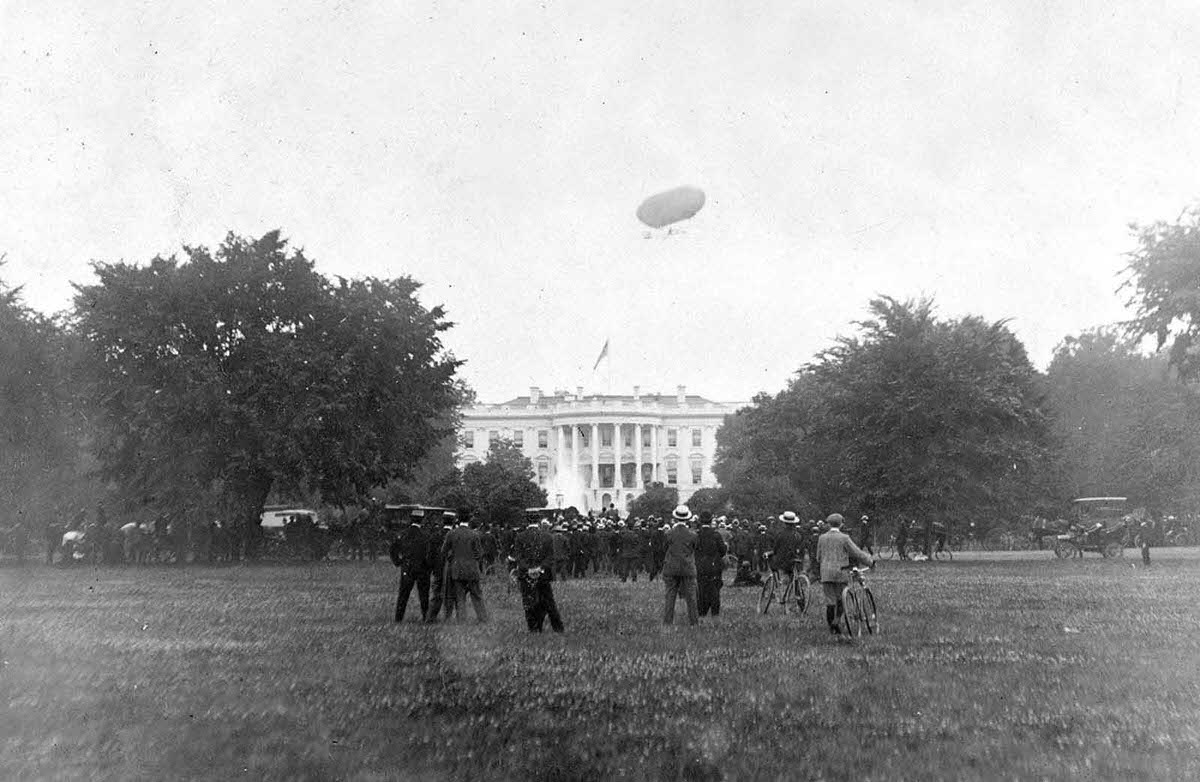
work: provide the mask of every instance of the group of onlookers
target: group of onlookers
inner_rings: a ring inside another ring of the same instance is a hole
[[[402,570],[394,615],[395,622],[402,622],[414,587],[417,591],[422,621],[431,622],[461,614],[470,595],[477,621],[485,622],[489,619],[480,584],[487,569],[483,533],[450,515],[431,520],[418,508],[396,534],[390,549],[392,562]],[[673,510],[670,523],[656,529],[661,535],[647,536],[661,545],[651,547],[651,552],[662,550],[661,560],[652,559],[652,576],[661,576],[664,586],[663,624],[673,625],[678,600],[684,600],[688,624],[696,625],[702,616],[719,616],[721,609],[720,596],[733,533],[727,524],[715,522],[711,513],[692,514],[685,504]],[[799,516],[789,511],[777,517],[778,527],[762,544],[764,564],[790,578],[808,570],[823,586],[827,604],[827,620],[831,631],[837,633],[841,610],[841,590],[849,578],[846,568],[852,564],[873,564],[874,556],[861,550],[841,529],[843,518],[833,513],[821,524],[802,530]],[[512,531],[510,552],[511,574],[520,589],[527,627],[532,632],[541,632],[548,617],[552,629],[562,633],[564,626],[553,591],[556,568],[570,563],[555,542],[566,540],[566,530],[545,518],[533,518],[524,529]],[[636,531],[629,527],[618,520],[616,530]]]

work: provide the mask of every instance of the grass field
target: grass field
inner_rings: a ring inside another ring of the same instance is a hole
[[[696,628],[660,626],[662,584],[595,579],[558,584],[557,595],[568,626],[564,636],[523,633],[519,602],[496,582],[486,587],[493,623],[438,626],[390,622],[396,572],[384,563],[123,569],[0,568],[0,779],[863,779],[1200,779],[1200,551],[1162,551],[1151,570],[1127,560],[1054,561],[1039,553],[940,563],[882,563],[872,579],[880,604],[884,634],[856,644],[837,643],[826,634],[816,610],[804,617],[756,616],[752,590],[725,588],[723,615]]]

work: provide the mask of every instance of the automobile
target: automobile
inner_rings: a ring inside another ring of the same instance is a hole
[[[414,516],[427,519],[434,518],[441,520],[448,518],[457,519],[459,514],[453,509],[449,508],[411,504],[388,504],[384,506],[382,515],[384,524],[388,530],[393,532],[399,527],[409,522]]]
[[[1080,556],[1086,551],[1099,553],[1107,559],[1122,556],[1130,538],[1129,512],[1127,497],[1105,496],[1076,498],[1073,502],[1067,530],[1054,536],[1055,542],[1054,550],[1057,557],[1063,559]]]

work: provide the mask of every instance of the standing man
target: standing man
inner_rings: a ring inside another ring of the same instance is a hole
[[[858,546],[865,551],[874,555],[873,544],[873,537],[874,531],[869,516],[864,514],[861,518],[860,523],[860,530]]]
[[[392,542],[389,553],[391,560],[396,567],[401,568],[401,575],[394,617],[396,623],[402,622],[414,584],[417,589],[422,621],[428,621],[429,611],[430,570],[432,563],[429,548],[430,535],[420,526],[424,516],[424,510],[415,509],[411,512],[409,525],[401,530]]]
[[[724,557],[728,550],[724,537],[712,526],[712,513],[705,511],[700,514],[701,525],[696,536],[695,554],[697,577],[698,616],[711,615],[715,617],[720,614],[720,591],[722,587],[722,572],[724,564]]]
[[[447,513],[440,519],[432,519],[428,526],[429,538],[430,566],[432,579],[431,588],[432,593],[431,602],[427,616],[427,622],[436,623],[444,605],[444,618],[448,620],[453,615],[455,606],[454,597],[447,574],[449,562],[442,550],[450,528],[454,522],[454,515]]]
[[[663,619],[664,625],[673,625],[676,600],[682,594],[686,607],[689,625],[698,625],[696,600],[697,594],[697,574],[695,556],[697,536],[686,524],[692,517],[689,507],[680,504],[672,513],[674,524],[666,534],[666,552],[662,574],[665,590],[665,601]]]
[[[442,547],[443,557],[450,557],[449,572],[458,616],[461,619],[465,610],[465,595],[469,593],[477,620],[482,623],[488,621],[487,611],[483,601],[481,587],[481,564],[484,554],[481,536],[465,522],[461,522],[448,533]]]
[[[550,533],[539,526],[538,522],[532,522],[516,536],[514,547],[517,575],[527,626],[530,632],[542,632],[545,618],[549,617],[552,630],[559,633],[564,632],[564,626],[556,605],[553,593],[553,542]]]
[[[844,612],[841,593],[850,580],[850,575],[846,570],[853,562],[871,566],[875,559],[861,550],[841,528],[844,520],[841,514],[833,513],[827,517],[826,522],[831,528],[819,537],[817,548],[817,557],[820,568],[820,576],[826,604],[826,619],[832,634],[840,634],[838,623]]]

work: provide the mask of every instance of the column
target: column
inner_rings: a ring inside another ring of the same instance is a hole
[[[571,431],[572,451],[571,464],[572,470],[570,484],[573,489],[578,486],[579,474],[579,457],[578,434],[579,432],[577,424],[571,424]],[[567,504],[569,505],[577,505],[578,501],[578,494],[576,494],[574,499]]]
[[[556,443],[557,447],[556,458],[556,485],[561,493],[564,489],[565,434],[562,425],[556,425]]]
[[[641,479],[642,453],[642,425],[639,423],[635,425],[635,470],[634,487],[638,489],[642,487]]]
[[[660,460],[658,432],[659,428],[657,425],[651,428],[651,444],[652,466],[652,481],[657,483],[660,479],[659,472],[659,464]]]
[[[622,483],[621,466],[623,443],[622,437],[621,424],[615,422],[614,427],[614,468],[615,472],[614,483],[614,495],[617,495],[623,487]]]
[[[600,489],[599,482],[599,425],[596,423],[592,423],[592,480],[591,484],[593,489],[596,490]],[[598,498],[599,493],[595,494]]]

